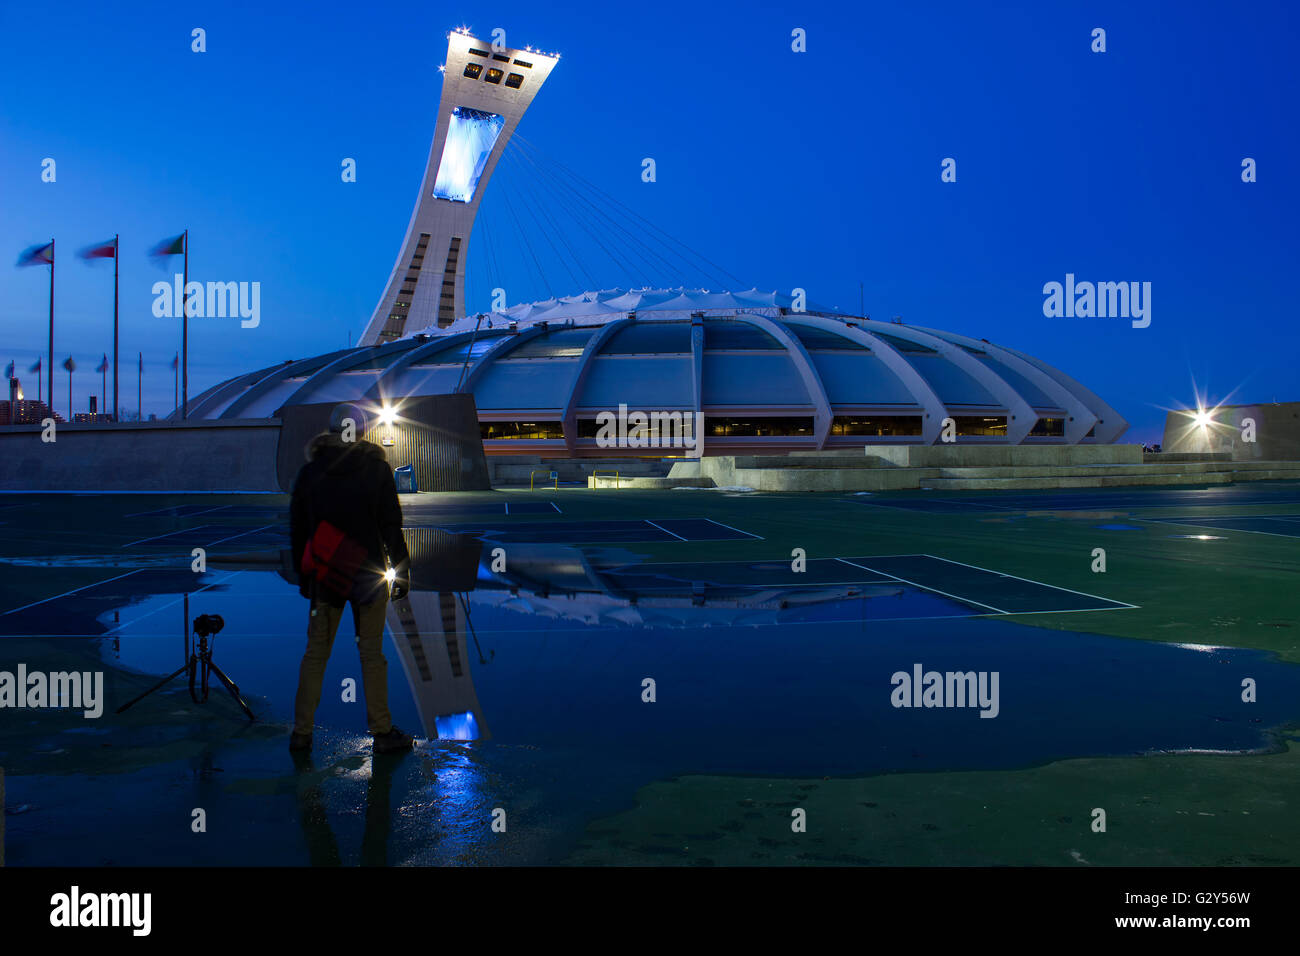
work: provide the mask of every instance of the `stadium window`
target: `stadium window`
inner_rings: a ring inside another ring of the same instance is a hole
[[[1006,437],[1007,417],[987,416],[954,416],[957,437]]]
[[[466,65],[463,76],[473,79],[478,79],[482,72],[482,65],[477,63],[470,63]]]
[[[506,55],[500,54],[493,54],[493,59],[497,61],[509,63],[510,61],[510,57]]]
[[[486,57],[490,55],[489,51],[470,48],[469,51],[472,54],[483,57]]]
[[[524,68],[532,68],[533,64],[529,62],[519,59],[514,59],[512,64],[520,66]]]
[[[496,84],[500,83],[504,74],[502,70],[495,68],[489,68],[485,77],[485,81],[489,83]]]
[[[523,75],[516,73],[510,73],[507,77],[505,83],[506,87],[517,89],[521,87],[523,80]]]
[[[814,432],[814,421],[812,417],[756,417],[738,419],[706,418],[705,427],[705,436],[718,437],[811,437]]]
[[[840,415],[833,418],[831,434],[835,436],[871,436],[880,437],[903,436],[916,436],[922,434],[922,416],[883,416],[861,415]]]
[[[1049,417],[1045,418],[1039,418],[1029,433],[1031,437],[1064,437],[1065,425],[1064,419],[1057,417]]]
[[[564,438],[562,423],[558,421],[525,422],[521,421],[502,422],[498,421],[485,421],[480,423],[481,439],[486,440],[555,440]]]

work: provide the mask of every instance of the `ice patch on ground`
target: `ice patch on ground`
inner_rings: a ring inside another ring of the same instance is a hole
[[[752,493],[757,490],[748,486],[715,486],[711,487],[693,486],[679,486],[672,489],[676,491],[687,490],[695,491],[700,490],[727,492]]]

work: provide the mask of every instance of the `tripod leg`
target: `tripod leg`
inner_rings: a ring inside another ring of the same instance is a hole
[[[160,689],[171,680],[188,670],[191,666],[189,662],[132,700],[116,709],[115,713],[121,713],[150,694]]]
[[[216,674],[234,698],[244,711],[250,720],[255,722],[256,718],[249,706],[243,699],[237,686],[216,664],[209,659],[208,664],[212,672]]]

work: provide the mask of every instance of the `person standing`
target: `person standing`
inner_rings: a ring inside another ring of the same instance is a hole
[[[315,437],[307,447],[307,461],[295,478],[290,505],[291,545],[300,592],[310,603],[306,651],[301,662],[290,751],[311,750],[315,715],[331,650],[345,607],[350,605],[361,665],[368,729],[373,736],[375,753],[388,753],[412,749],[414,739],[393,725],[387,698],[387,664],[382,647],[387,602],[403,598],[409,587],[409,555],[402,533],[402,515],[394,478],[381,447],[360,438],[366,428],[366,412],[356,404],[344,403],[332,410],[328,431]]]

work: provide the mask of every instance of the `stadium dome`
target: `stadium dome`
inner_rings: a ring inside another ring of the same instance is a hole
[[[839,313],[772,292],[715,292],[681,289],[613,289],[513,306],[502,312],[465,317],[444,328],[431,327],[385,344],[353,348],[286,363],[229,379],[190,400],[189,419],[272,418],[289,405],[359,401],[397,410],[410,397],[461,392],[474,394],[486,453],[545,454],[559,457],[628,456],[628,449],[603,447],[598,438],[601,413],[703,413],[704,454],[773,453],[890,443],[929,444],[948,438],[959,443],[1113,443],[1128,424],[1091,390],[1052,366],[1019,351],[953,333]]]

